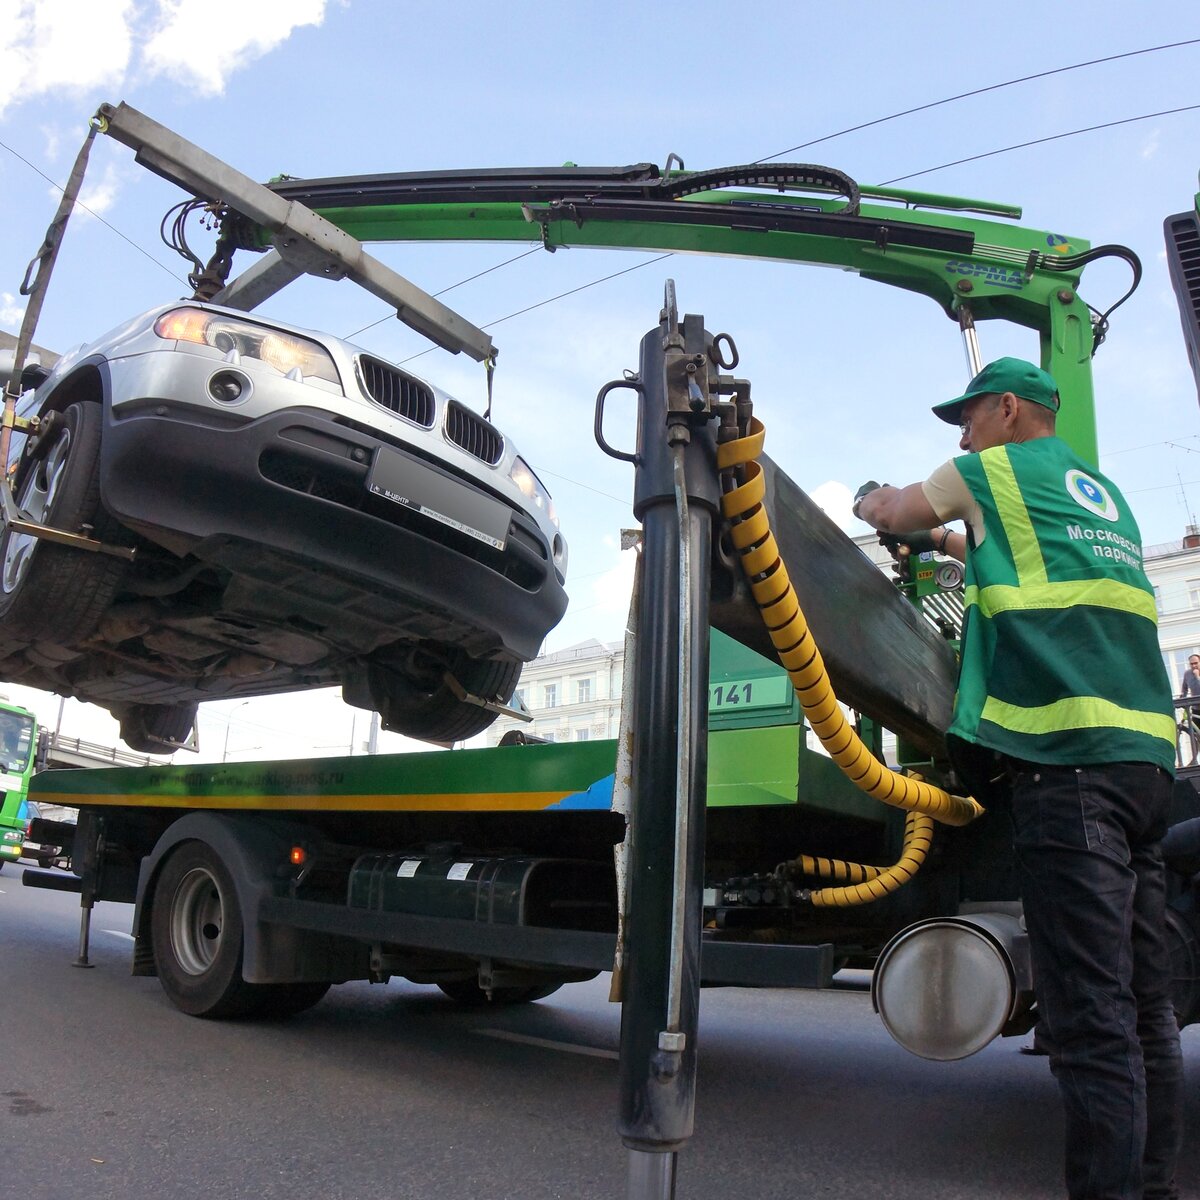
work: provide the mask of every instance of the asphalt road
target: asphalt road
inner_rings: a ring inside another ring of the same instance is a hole
[[[0,1194],[31,1200],[241,1200],[360,1200],[478,1196],[496,1200],[624,1198],[627,1156],[615,1132],[619,1009],[607,1003],[607,975],[519,1009],[488,1012],[461,1010],[431,987],[342,985],[310,1012],[283,1024],[219,1023],[187,1018],[168,1005],[155,980],[129,976],[131,907],[100,904],[93,920],[92,970],[73,969],[78,927],[78,897],[24,888],[11,866],[0,877]],[[862,990],[795,992],[724,989],[703,993],[696,1135],[679,1157],[678,1200],[869,1195],[875,1200],[1059,1200],[1061,1116],[1045,1060],[1020,1055],[1017,1040],[1003,1040],[960,1064],[933,1064],[911,1057],[889,1041]],[[1182,1166],[1186,1197],[1200,1197],[1200,1026],[1185,1031],[1190,1142]]]

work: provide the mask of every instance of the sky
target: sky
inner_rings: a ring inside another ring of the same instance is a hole
[[[674,153],[692,170],[771,158],[831,165],[869,185],[920,172],[899,186],[1022,205],[1022,225],[1135,249],[1146,270],[1140,289],[1118,312],[1094,364],[1102,468],[1125,490],[1149,546],[1179,538],[1200,512],[1200,414],[1163,253],[1162,220],[1193,205],[1200,165],[1200,108],[1145,120],[1130,119],[1200,105],[1200,43],[1063,72],[1070,65],[1200,37],[1194,1],[1093,2],[1083,22],[1063,6],[1015,2],[987,7],[932,0],[906,11],[870,2],[853,10],[774,0],[564,4],[339,0],[0,0],[0,328],[16,333],[25,306],[18,287],[57,207],[59,192],[99,103],[125,101],[254,178],[512,166],[662,164]],[[493,416],[552,491],[571,550],[568,613],[545,648],[622,636],[631,566],[619,549],[621,528],[631,527],[632,468],[602,455],[590,434],[596,391],[637,363],[639,339],[656,324],[666,278],[674,278],[681,311],[704,314],[708,329],[733,334],[767,434],[767,452],[851,534],[867,531],[849,515],[849,496],[864,478],[910,483],[956,452],[954,432],[929,414],[929,405],[960,393],[968,375],[958,329],[930,301],[835,271],[714,258],[578,249],[524,255],[527,245],[379,245],[371,252],[490,332],[499,347]],[[99,137],[64,243],[35,340],[62,353],[146,309],[187,293],[186,265],[159,241],[159,221],[185,194],[138,166],[126,147]],[[427,378],[480,410],[486,400],[483,369],[468,359],[435,349],[352,285],[306,279],[264,304],[261,313],[343,336]],[[205,705],[199,722],[202,760],[360,752],[370,718],[327,693]],[[1034,334],[988,323],[979,328],[984,357],[1038,354]],[[1126,289],[1126,268],[1103,262],[1085,272],[1082,295],[1103,309]],[[62,733],[100,741],[116,733],[105,715],[70,701],[62,710]],[[610,443],[632,444],[632,415],[615,395],[605,429]],[[11,686],[3,689],[57,725],[60,701]],[[936,101],[986,87],[982,94],[928,108]],[[386,734],[381,749],[408,745]]]

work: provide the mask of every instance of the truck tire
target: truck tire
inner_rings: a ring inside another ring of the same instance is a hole
[[[0,622],[7,637],[69,644],[93,632],[118,590],[128,564],[115,557],[49,542],[5,528],[0,539]],[[83,531],[103,541],[129,545],[133,538],[104,511],[100,502],[98,469],[100,454],[102,415],[99,403],[79,402],[70,405],[57,419],[56,427],[45,435],[50,441],[43,453],[22,463],[16,486],[16,503],[37,522],[75,533]]]
[[[443,993],[458,1004],[469,1007],[505,1007],[528,1003],[544,998],[559,990],[561,983],[540,984],[522,987],[512,986],[493,988],[490,995],[481,988],[475,979],[442,982],[437,985]]]
[[[165,860],[154,886],[150,936],[159,981],[172,1004],[189,1015],[214,1019],[245,1016],[254,1012],[262,993],[242,978],[243,944],[242,916],[233,879],[215,852],[201,841],[184,842]]]
[[[424,690],[404,676],[373,663],[368,667],[368,686],[374,710],[380,713],[382,727],[414,738],[441,743],[449,743],[469,738],[489,727],[498,714],[474,704],[460,700],[445,682],[439,681]],[[488,699],[498,698],[506,704],[515,690],[523,664],[469,658],[463,655],[451,664],[451,672],[467,692]]]

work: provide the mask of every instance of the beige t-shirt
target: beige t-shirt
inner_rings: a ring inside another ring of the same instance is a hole
[[[926,498],[938,517],[943,522],[958,519],[964,520],[971,530],[973,544],[980,545],[986,534],[981,507],[972,495],[952,458],[936,469],[921,486]]]

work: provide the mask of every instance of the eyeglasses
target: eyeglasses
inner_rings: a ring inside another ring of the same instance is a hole
[[[964,439],[971,433],[975,416],[982,415],[995,409],[999,400],[999,396],[984,396],[980,398],[973,397],[972,399],[975,403],[975,412],[970,416],[963,416],[959,423],[960,434]]]

